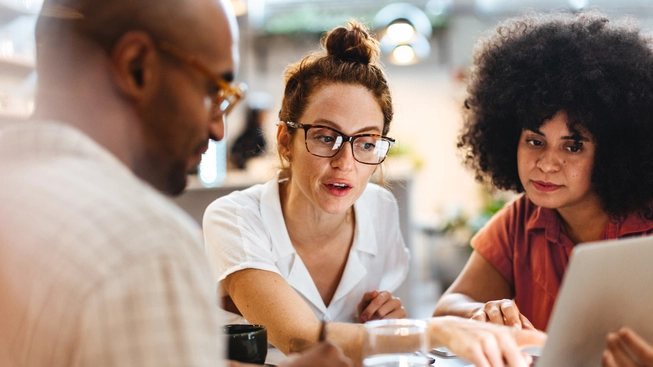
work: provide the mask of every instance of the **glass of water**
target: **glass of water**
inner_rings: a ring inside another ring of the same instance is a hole
[[[363,350],[363,365],[366,367],[421,367],[430,365],[425,353],[427,349],[426,322],[422,320],[402,319],[392,319],[390,320],[378,320],[365,323],[366,334],[366,338]]]

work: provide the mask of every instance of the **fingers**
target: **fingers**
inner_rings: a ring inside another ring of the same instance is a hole
[[[616,333],[609,333],[607,339],[607,344],[609,356],[603,355],[604,364],[606,360],[610,362],[612,366],[629,367],[636,367],[637,365],[633,360],[628,353],[624,348],[621,342],[619,335]]]
[[[533,327],[529,320],[521,315],[517,306],[512,300],[506,299],[501,300],[487,302],[484,307],[475,312],[470,319],[483,322],[488,322],[500,325],[513,326],[519,328],[525,327],[526,328],[533,328]],[[527,325],[522,325],[523,320],[527,321]]]
[[[481,310],[476,311],[471,318],[473,320],[483,322],[487,322],[489,321],[484,309],[479,309]]]
[[[603,352],[602,359],[602,367],[619,367],[616,362],[610,350],[606,350]]]
[[[519,347],[530,346],[544,347],[547,339],[547,334],[538,330],[534,329],[521,329],[523,330],[514,329],[513,335],[515,336],[515,339]]]
[[[375,298],[371,300],[365,308],[360,314],[360,318],[362,322],[379,319],[398,318],[404,318],[406,314],[405,310],[402,306],[400,298],[392,297],[392,293],[385,291],[380,291]]]
[[[529,320],[523,314],[519,314],[521,322],[522,328],[525,329],[532,330],[536,330],[535,328]]]
[[[455,353],[479,367],[502,367],[506,364],[512,367],[526,367],[530,358],[524,356],[518,346],[516,335],[526,331],[513,328],[470,321],[461,322],[455,318],[447,318],[434,321],[442,326],[438,331],[445,345]],[[534,334],[534,331],[527,331]]]
[[[499,337],[499,341],[501,350],[506,361],[508,366],[514,367],[521,366],[528,366],[532,360],[532,356],[523,354],[519,347],[515,336],[511,333],[502,333]],[[520,332],[520,329],[512,329],[516,332]]]
[[[617,335],[623,347],[625,347],[640,364],[646,366],[653,366],[653,347],[629,328],[622,328]]]
[[[364,309],[368,306],[371,301],[378,296],[379,292],[376,290],[373,291],[364,293],[364,294],[361,301],[358,305],[358,314],[360,315],[362,314]]]
[[[494,367],[499,366],[503,367],[504,363],[503,362],[503,357],[496,338],[486,338],[483,342],[482,346],[486,358],[490,366]]]
[[[518,329],[522,329],[521,317],[519,310],[516,305],[512,300],[502,300],[500,304],[501,310],[504,320],[505,325],[517,327]]]
[[[477,353],[479,359],[474,361],[477,366],[500,367],[508,366],[513,367],[527,367],[529,363],[530,357],[528,358],[521,352],[514,339],[507,330],[494,330],[484,336],[480,343],[482,353]]]

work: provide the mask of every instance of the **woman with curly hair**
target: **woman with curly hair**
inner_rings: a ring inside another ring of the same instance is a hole
[[[497,214],[472,240],[473,252],[465,268],[436,306],[435,315],[456,315],[494,323],[542,330],[546,328],[573,246],[583,242],[647,235],[653,232],[653,99],[653,38],[641,33],[634,22],[627,20],[614,21],[597,12],[584,12],[577,14],[532,15],[510,19],[479,40],[475,53],[466,106],[465,124],[458,143],[466,164],[475,171],[477,180],[498,188],[523,194]]]

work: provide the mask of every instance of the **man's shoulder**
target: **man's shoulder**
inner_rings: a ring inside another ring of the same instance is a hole
[[[95,161],[71,157],[61,157],[45,164],[36,162],[11,170],[12,178],[3,179],[5,189],[0,195],[4,202],[12,205],[0,210],[0,228],[14,245],[29,248],[40,257],[58,259],[85,270],[87,275],[106,273],[118,264],[143,254],[152,256],[161,251],[178,253],[179,257],[192,256],[188,252],[201,252],[200,229],[186,214],[171,201],[134,176],[119,171],[104,168]],[[40,172],[40,176],[31,181],[26,178],[35,172]]]

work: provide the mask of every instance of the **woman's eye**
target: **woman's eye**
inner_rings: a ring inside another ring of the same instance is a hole
[[[577,153],[581,151],[583,147],[583,145],[582,143],[578,143],[567,147],[567,151],[568,150],[573,153]]]
[[[534,146],[541,146],[542,144],[543,143],[539,140],[533,139],[526,139],[526,142],[531,145]]]
[[[366,151],[369,151],[374,149],[375,148],[375,144],[371,143],[363,143],[362,145],[361,143],[361,148]]]
[[[317,135],[316,140],[322,143],[331,143],[335,141],[335,138],[334,138],[330,136],[318,136]]]

